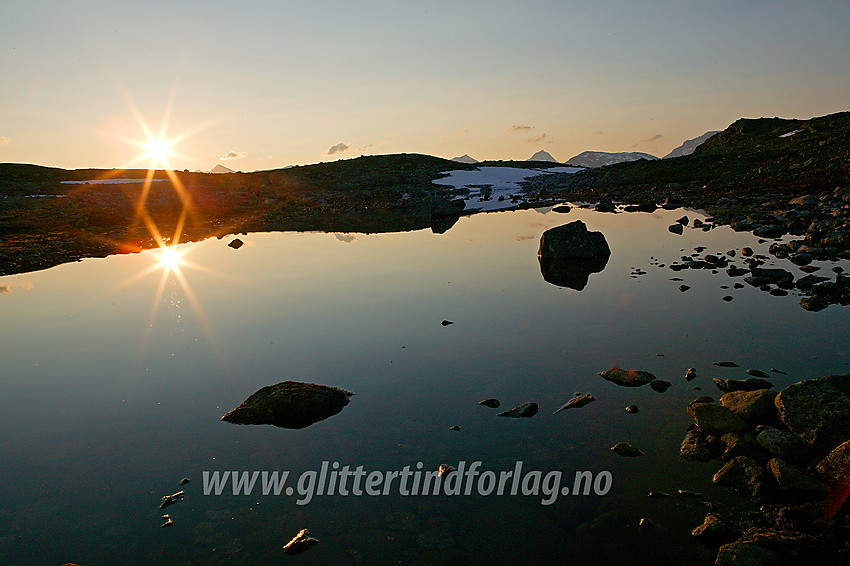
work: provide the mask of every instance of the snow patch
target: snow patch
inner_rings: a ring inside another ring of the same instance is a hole
[[[792,136],[803,131],[804,130],[797,130],[791,131],[787,133],[780,135],[779,138],[787,138]]]
[[[579,167],[556,167],[544,169],[501,167],[489,166],[470,171],[463,170],[457,171],[450,171],[447,176],[433,181],[435,184],[448,185],[459,191],[465,189],[469,190],[469,194],[462,197],[466,200],[465,211],[474,209],[485,211],[498,210],[513,207],[525,200],[520,193],[520,182],[526,179],[543,174],[552,173],[574,173],[583,169]]]

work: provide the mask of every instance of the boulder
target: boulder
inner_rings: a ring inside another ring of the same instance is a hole
[[[850,490],[850,441],[847,441],[832,450],[816,467],[818,473],[826,480],[843,488],[845,491]]]
[[[732,488],[738,491],[746,492],[754,496],[762,495],[766,489],[765,480],[766,476],[764,471],[755,459],[746,456],[738,456],[725,464],[713,477],[713,483]]]
[[[707,543],[719,543],[732,541],[736,539],[740,536],[740,531],[725,518],[715,513],[708,513],[705,518],[703,523],[692,530],[691,535]]]
[[[706,435],[697,427],[693,427],[687,433],[680,447],[680,456],[685,459],[691,461],[710,461],[716,457],[716,450]]]
[[[590,232],[582,221],[578,220],[573,222],[546,230],[541,237],[538,255],[542,260],[561,260],[598,258],[610,256],[611,252],[604,235],[600,232]]]
[[[763,428],[756,438],[756,442],[765,450],[773,456],[790,462],[799,463],[806,463],[812,456],[810,447],[799,437],[792,432],[771,428]]]
[[[576,395],[565,404],[558,408],[553,414],[557,414],[560,412],[570,408],[578,408],[582,407],[595,400],[592,394]]]
[[[590,274],[600,272],[606,267],[611,251],[602,232],[590,232],[581,220],[546,230],[542,235],[538,251],[538,258],[542,276],[548,282],[558,286],[581,290],[585,288]]]
[[[817,493],[822,493],[826,491],[826,485],[822,482],[808,475],[801,469],[782,459],[774,458],[769,460],[766,467],[768,472],[772,474],[780,491],[801,491]]]
[[[732,432],[735,433],[744,433],[750,428],[749,425],[729,409],[725,407],[709,403],[688,404],[687,410],[700,430],[710,435],[712,434],[721,435]]]
[[[253,394],[240,405],[223,416],[222,420],[235,424],[269,424],[284,428],[301,429],[339,413],[349,403],[349,399],[354,393],[335,387],[290,381],[286,381],[278,384],[264,387]]]
[[[780,392],[775,401],[781,419],[789,429],[798,435],[821,455],[829,453],[832,449],[850,439],[850,375],[831,375],[815,379],[798,382],[787,387]]]
[[[733,412],[751,425],[773,423],[776,419],[778,414],[774,400],[778,393],[770,389],[762,389],[753,391],[731,391],[724,394],[720,400],[721,405],[728,408]]]
[[[624,370],[615,367],[600,373],[600,377],[618,385],[629,387],[637,387],[645,385],[655,380],[656,376],[651,373],[639,370]]]

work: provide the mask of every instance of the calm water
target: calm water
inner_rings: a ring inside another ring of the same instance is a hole
[[[711,377],[743,377],[745,368],[779,368],[789,373],[772,378],[777,387],[829,373],[848,373],[850,309],[834,306],[815,314],[798,307],[799,297],[774,297],[749,287],[735,290],[728,275],[658,268],[702,245],[708,254],[751,246],[764,253],[768,244],[724,228],[675,236],[666,229],[683,211],[610,215],[575,209],[567,215],[535,210],[481,214],[462,219],[444,235],[427,231],[383,235],[276,233],[241,236],[247,245],[233,251],[225,239],[180,246],[184,262],[178,273],[163,271],[156,252],[79,262],[36,273],[0,278],[0,555],[4,564],[278,564],[282,545],[305,526],[321,541],[302,559],[321,564],[469,563],[614,564],[627,557],[634,564],[712,564],[714,555],[688,536],[707,511],[699,499],[646,499],[649,490],[695,489],[727,510],[739,503],[709,482],[718,465],[680,461],[677,448],[690,421],[684,407],[694,396],[716,393]],[[483,470],[510,470],[521,460],[524,470],[563,471],[562,485],[571,485],[575,471],[610,472],[611,488],[604,496],[561,496],[550,505],[541,505],[542,495],[400,496],[317,496],[306,506],[285,495],[204,495],[202,471],[291,471],[294,478],[327,462],[373,470],[432,469],[479,460]],[[302,430],[229,425],[219,418],[260,387],[289,379],[339,386],[356,393],[342,413]],[[544,282],[535,254],[543,229],[578,219],[605,234],[613,253],[607,265],[581,292]],[[619,388],[596,375],[614,365],[651,371],[675,385],[665,393]],[[477,401],[497,397],[505,409],[533,400],[541,412],[532,419],[503,419]],[[594,393],[596,403],[551,415],[577,391]],[[618,441],[629,441],[647,453],[642,458],[620,458],[608,449]],[[185,488],[186,499],[160,512],[160,496]],[[700,374],[696,382],[684,382],[685,370],[693,365]],[[738,370],[713,367],[718,360],[735,360]],[[175,525],[161,529],[161,513],[170,513]],[[649,531],[636,526],[642,516],[657,525]],[[628,416],[622,407],[635,402],[642,410]],[[677,276],[692,288],[680,293]]]

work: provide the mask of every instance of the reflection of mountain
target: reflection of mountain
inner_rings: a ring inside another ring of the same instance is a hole
[[[547,282],[556,286],[565,287],[581,291],[586,287],[590,274],[601,272],[606,266],[610,256],[603,257],[561,260],[554,260],[538,258],[543,279]]]

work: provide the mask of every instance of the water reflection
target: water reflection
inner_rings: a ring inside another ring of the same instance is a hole
[[[554,285],[581,291],[586,287],[591,274],[601,272],[606,266],[610,256],[593,258],[564,260],[551,260],[538,258],[542,276],[545,281]]]

